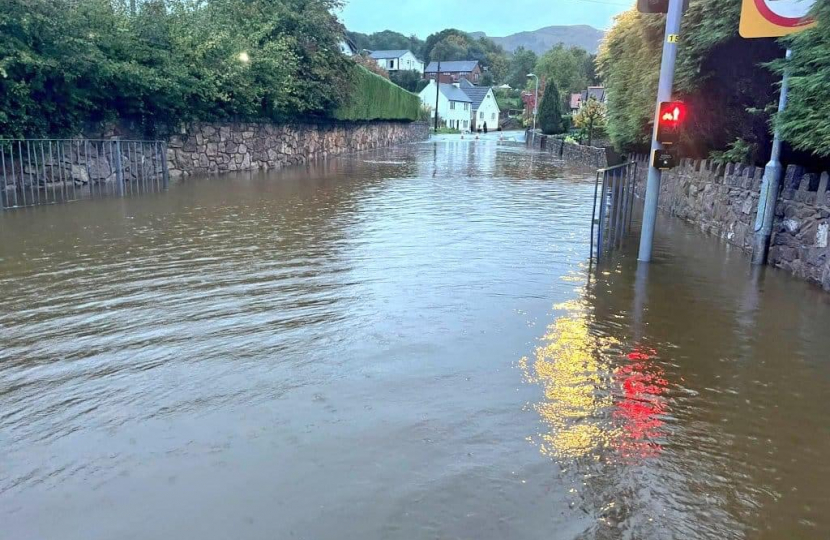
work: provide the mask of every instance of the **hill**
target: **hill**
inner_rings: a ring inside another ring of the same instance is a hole
[[[487,37],[503,47],[507,52],[513,52],[517,47],[522,46],[540,55],[559,43],[569,46],[577,46],[583,48],[592,53],[596,53],[600,41],[606,32],[587,25],[574,25],[572,26],[551,26],[532,31],[521,32],[504,37],[494,37],[488,36],[483,32],[473,32],[469,34],[475,38]]]

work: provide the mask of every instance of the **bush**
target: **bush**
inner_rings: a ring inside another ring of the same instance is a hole
[[[356,121],[361,120],[402,120],[417,121],[421,115],[421,101],[419,96],[409,92],[376,74],[370,72],[361,66],[355,65],[352,71],[352,81],[350,87],[349,96],[344,104],[334,111],[333,118],[340,120]]]
[[[563,128],[561,110],[561,98],[556,83],[551,79],[547,81],[542,101],[538,113],[538,122],[544,134],[557,134],[563,132]]]
[[[189,0],[148,0],[137,2],[138,10],[132,14],[128,2],[119,0],[4,0],[0,13],[0,137],[73,136],[94,125],[120,119],[142,126],[149,135],[158,126],[176,127],[179,123],[197,120],[284,120],[293,118],[330,116],[349,94],[351,63],[337,47],[344,30],[331,11],[338,0],[212,0],[206,3]]]

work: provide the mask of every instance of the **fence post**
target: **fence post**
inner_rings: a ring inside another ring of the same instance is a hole
[[[162,144],[162,157],[163,181],[164,189],[168,188],[169,184],[169,171],[167,158],[168,154],[168,149],[166,140]]]
[[[116,176],[117,178],[119,195],[123,196],[125,192],[124,179],[124,174],[122,166],[122,158],[121,151],[120,138],[116,138],[115,143],[116,157],[115,155]]]

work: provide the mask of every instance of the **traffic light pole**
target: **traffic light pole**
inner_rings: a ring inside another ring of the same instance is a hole
[[[670,0],[667,15],[656,106],[653,131],[643,218],[638,260],[642,262],[651,262],[654,232],[656,225],[661,178],[661,171],[653,166],[654,152],[663,149],[662,144],[658,142],[657,137],[659,123],[660,103],[671,100],[677,50],[677,38],[679,34],[683,11],[684,0]]]
[[[770,161],[766,164],[761,187],[758,209],[755,222],[752,257],[751,261],[753,265],[764,265],[767,261],[776,204],[778,196],[783,169],[780,159],[781,143],[780,129],[775,127],[771,157]],[[785,69],[779,98],[778,113],[784,112],[788,98],[789,70]],[[789,48],[786,53],[786,61],[791,58],[792,52]]]

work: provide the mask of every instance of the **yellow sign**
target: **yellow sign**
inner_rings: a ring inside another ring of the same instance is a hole
[[[670,43],[679,43],[680,39],[678,34],[669,34],[667,37],[667,41]]]
[[[816,0],[743,0],[739,32],[743,38],[756,38],[779,37],[803,30],[811,27],[816,24],[808,15]]]

